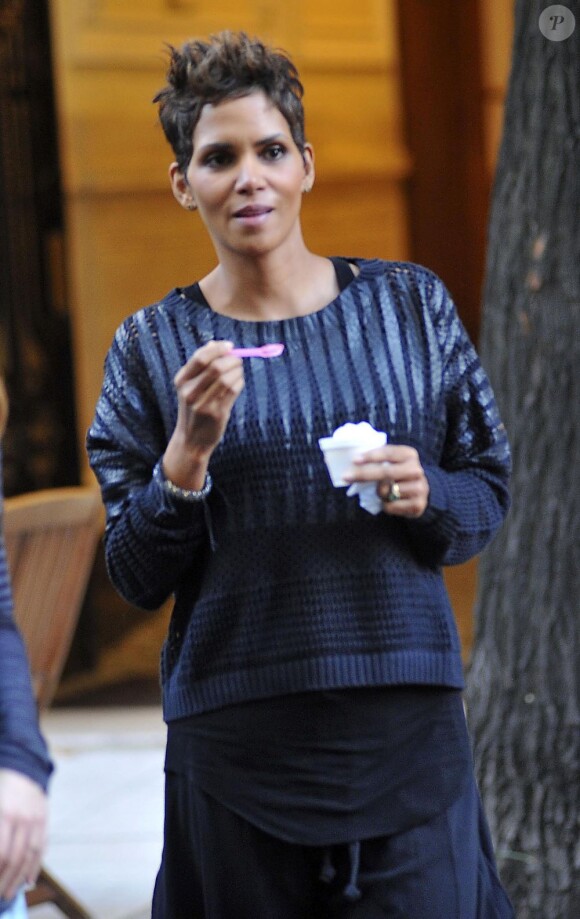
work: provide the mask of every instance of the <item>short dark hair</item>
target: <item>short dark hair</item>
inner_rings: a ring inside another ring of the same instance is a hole
[[[296,68],[285,52],[270,47],[242,32],[224,31],[211,36],[208,41],[190,40],[178,49],[169,45],[170,62],[167,74],[167,85],[156,94],[153,101],[159,104],[159,118],[166,137],[172,148],[180,170],[185,174],[193,153],[193,134],[200,117],[203,106],[247,95],[256,90],[262,90],[285,118],[289,125],[292,137],[299,150],[303,153],[305,143],[303,98],[303,87]]]

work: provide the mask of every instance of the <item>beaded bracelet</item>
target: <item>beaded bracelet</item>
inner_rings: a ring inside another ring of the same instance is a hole
[[[178,486],[165,476],[160,460],[156,465],[153,473],[154,477],[168,494],[178,499],[194,503],[204,500],[209,494],[213,486],[213,482],[210,473],[207,471],[203,487],[199,490],[195,490],[185,489]]]

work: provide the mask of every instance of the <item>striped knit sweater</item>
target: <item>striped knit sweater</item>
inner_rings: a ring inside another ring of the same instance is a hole
[[[245,700],[322,688],[419,683],[462,688],[463,680],[459,641],[440,566],[462,562],[482,550],[501,523],[508,505],[509,449],[490,386],[441,280],[419,265],[358,259],[360,274],[323,310],[301,317],[275,321],[244,321],[222,316],[178,289],[127,319],[119,328],[107,358],[104,383],[87,443],[91,464],[99,480],[107,512],[106,553],[110,575],[118,590],[132,603],[152,610],[174,593],[175,607],[161,658],[165,718],[171,720]],[[235,405],[226,431],[209,464],[214,486],[207,500],[196,505],[168,496],[153,473],[177,421],[174,374],[196,348],[211,339],[229,339],[240,345],[284,341],[285,353],[273,361],[245,361],[245,388]],[[342,489],[333,489],[316,441],[344,423],[364,420],[388,434],[390,442],[408,444],[417,448],[430,485],[429,508],[417,521],[367,513]]]
[[[13,618],[12,599],[4,542],[0,531],[0,768],[12,769],[23,773],[46,789],[52,768],[44,741],[39,731],[37,712],[24,645]],[[0,516],[1,520],[2,494],[0,490]],[[1,457],[0,453],[0,479],[1,475]]]
[[[37,714],[24,646],[13,619],[12,610],[12,598],[4,543],[0,533],[0,769],[11,769],[26,775],[46,790],[52,767],[44,741],[39,731]],[[0,915],[10,905],[0,897]],[[0,491],[0,515],[1,511],[2,495]],[[0,479],[1,475],[1,458],[0,454]]]

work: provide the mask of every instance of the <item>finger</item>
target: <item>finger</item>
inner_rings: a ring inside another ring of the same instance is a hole
[[[383,504],[383,510],[391,516],[412,517],[419,517],[424,513],[428,500],[428,486],[426,482],[415,480],[411,482],[396,482],[390,485],[382,481],[377,487],[377,492]]]
[[[371,462],[388,462],[396,464],[408,461],[414,457],[418,459],[418,453],[416,449],[407,445],[389,444],[362,453],[362,459]]]
[[[194,391],[196,387],[203,389],[208,387],[215,381],[226,375],[236,375],[243,378],[243,363],[241,358],[227,354],[217,356],[211,361],[198,363],[195,367],[195,372],[189,373],[179,377],[180,371],[176,376],[176,388],[179,394],[184,390],[189,392]]]
[[[20,825],[14,828],[10,838],[8,855],[0,875],[0,894],[6,899],[12,899],[25,881],[25,864],[28,833],[26,828]]]
[[[406,481],[410,482],[423,479],[425,474],[417,455],[414,451],[413,453],[401,457],[396,461],[379,461],[367,454],[353,462],[353,467],[348,473],[351,477],[350,481],[384,481],[388,483]]]
[[[410,485],[421,482],[425,476],[422,466],[414,458],[400,463],[390,463],[384,464],[384,477],[388,480],[407,483]]]
[[[236,364],[220,373],[214,370],[210,373],[200,375],[194,379],[182,385],[179,391],[180,400],[190,407],[197,411],[215,402],[219,403],[237,398],[244,385],[244,376],[242,366],[238,366],[239,359],[235,358]]]
[[[383,502],[383,512],[390,516],[409,519],[413,519],[421,517],[425,510],[425,508],[421,502],[414,500],[402,500],[393,502]]]
[[[406,501],[413,501],[422,497],[424,490],[421,482],[414,480],[410,482],[402,480],[392,481],[384,479],[377,484],[377,493],[383,501],[397,502]]]
[[[28,852],[28,863],[27,863],[25,880],[27,884],[33,884],[35,883],[41,868],[42,859],[47,846],[47,821],[44,819],[36,819],[32,827],[30,834]]]
[[[0,820],[0,897],[6,898],[7,894],[7,885],[10,880],[10,876],[12,868],[12,862],[11,858],[12,852],[12,845],[13,829],[11,823],[7,820]]]
[[[36,844],[30,848],[29,853],[28,862],[26,866],[25,876],[24,879],[26,884],[34,885],[40,872],[44,850],[45,848],[43,844]]]
[[[227,355],[233,349],[233,342],[225,340],[214,341],[212,340],[195,351],[177,373],[174,378],[174,383],[177,387],[184,381],[192,376],[194,376],[211,366],[214,361]],[[231,360],[237,362],[242,363],[241,358],[232,355]]]
[[[0,819],[0,872],[1,872],[10,850],[10,842],[12,835],[12,824],[6,819]]]
[[[388,487],[392,482],[401,480],[408,477],[405,473],[402,463],[394,463],[383,461],[368,461],[366,456],[354,461],[351,469],[343,476],[345,481],[358,482],[386,482]]]

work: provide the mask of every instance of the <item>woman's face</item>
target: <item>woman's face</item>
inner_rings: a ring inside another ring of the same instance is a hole
[[[174,163],[170,172],[174,195],[183,206],[196,205],[218,252],[227,250],[251,256],[264,254],[302,237],[299,218],[302,192],[310,188],[314,177],[312,148],[307,144],[303,155],[294,142],[287,120],[262,91],[256,91],[246,96],[204,107],[193,135],[193,154],[184,178]]]

